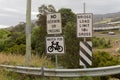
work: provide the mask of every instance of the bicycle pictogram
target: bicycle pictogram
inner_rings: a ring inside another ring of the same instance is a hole
[[[52,45],[48,47],[48,51],[51,52],[53,52],[53,50],[57,50],[58,52],[62,52],[63,51],[63,47],[59,45],[59,42],[54,43],[54,41],[52,41],[51,44]]]

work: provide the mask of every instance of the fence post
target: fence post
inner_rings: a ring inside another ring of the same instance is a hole
[[[41,77],[42,75],[42,80],[44,80],[44,67],[41,67],[41,73],[42,71]]]

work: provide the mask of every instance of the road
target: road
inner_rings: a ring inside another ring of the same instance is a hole
[[[107,34],[93,34],[93,36],[94,36],[98,37],[96,36],[101,37],[120,37],[120,34],[111,35]]]

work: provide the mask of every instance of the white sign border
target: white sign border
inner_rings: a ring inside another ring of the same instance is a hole
[[[58,34],[62,34],[63,33],[62,29],[63,31],[62,27],[63,29],[62,24],[62,14],[58,12],[54,12],[56,13],[48,13],[46,16],[46,33],[50,35]],[[61,17],[61,32],[59,33],[48,33],[48,27],[47,24],[48,26],[47,21],[47,15],[52,14],[58,14],[59,13]]]
[[[93,37],[93,13],[80,13],[76,14],[76,16],[77,18],[77,15],[84,14],[91,14],[92,16],[92,25],[91,23],[92,27],[92,35],[87,37],[82,37],[78,36],[78,26],[75,27],[77,27],[76,30],[76,34],[77,38],[89,38]],[[77,23],[76,21],[77,25],[79,24]]]
[[[64,36],[60,36],[62,35],[58,36],[47,36],[45,37],[46,47],[45,45],[46,49],[46,54],[49,55],[62,55],[66,53],[66,51],[65,40]],[[64,48],[64,53],[47,53],[47,39],[46,41],[47,37],[63,37],[63,42],[64,46],[63,50]]]

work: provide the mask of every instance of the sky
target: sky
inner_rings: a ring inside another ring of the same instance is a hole
[[[85,1],[86,5],[86,12],[96,14],[104,14],[109,13],[120,12],[120,0],[31,0],[32,2],[32,16],[31,14],[32,20],[37,19],[36,15],[38,14],[38,7],[39,7],[43,4],[47,5],[51,4],[57,9],[55,10],[59,10],[61,8],[68,8],[72,9],[73,12],[77,14],[78,13],[82,13],[83,11],[83,4]],[[4,28],[10,26],[14,26],[20,23],[21,22],[25,22],[26,18],[26,4],[27,0],[0,0],[0,29],[1,27]]]

